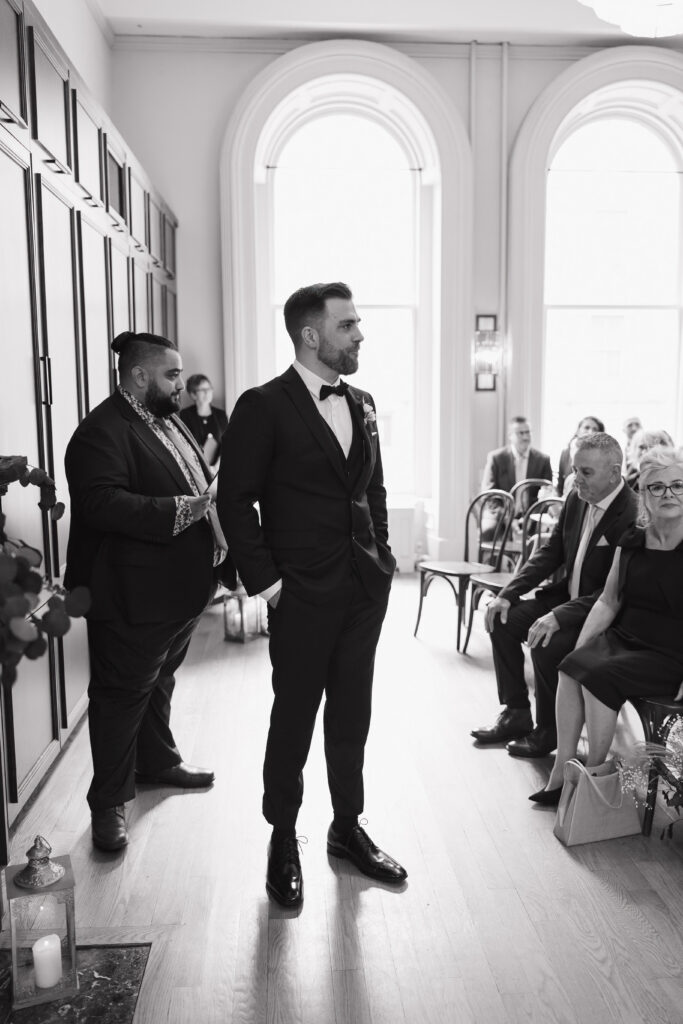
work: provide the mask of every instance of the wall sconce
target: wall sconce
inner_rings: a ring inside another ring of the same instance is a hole
[[[493,315],[477,315],[474,342],[474,360],[475,390],[480,391],[496,391],[496,380],[501,368],[502,350],[502,343],[497,327],[497,317]]]

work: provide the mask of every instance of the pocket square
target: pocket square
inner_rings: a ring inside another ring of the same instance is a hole
[[[609,546],[609,543],[606,537],[603,534],[598,540],[596,546]]]

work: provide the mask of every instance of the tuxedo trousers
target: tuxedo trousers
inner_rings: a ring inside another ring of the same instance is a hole
[[[270,652],[274,695],[263,770],[264,788],[263,813],[268,823],[281,828],[294,828],[303,797],[303,770],[307,759],[319,707],[324,694],[323,729],[328,783],[334,815],[352,817],[362,813],[364,799],[363,770],[365,745],[370,724],[375,653],[387,607],[389,594],[378,600],[368,596],[354,567],[350,567],[346,582],[333,594],[317,600],[288,591],[286,577],[277,607],[269,610]]]
[[[97,810],[122,804],[135,797],[135,770],[151,775],[180,763],[181,759],[170,726],[171,701],[175,685],[175,673],[184,660],[198,617],[188,621],[130,624],[122,620],[88,621],[88,633],[91,667],[88,716],[94,776],[87,797],[91,809]]]
[[[530,709],[529,693],[524,674],[524,643],[531,625],[538,618],[551,612],[561,601],[535,597],[518,603],[510,607],[506,624],[497,615],[491,637],[494,665],[500,703],[510,708]],[[558,683],[558,666],[567,653],[574,649],[582,624],[561,628],[552,635],[547,647],[538,646],[530,649],[534,671],[536,703],[536,724],[540,727],[555,730],[556,726],[555,711],[555,699]]]

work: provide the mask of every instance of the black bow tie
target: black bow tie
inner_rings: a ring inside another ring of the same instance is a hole
[[[319,397],[321,401],[325,399],[330,395],[335,394],[339,396],[343,396],[347,393],[349,385],[346,382],[342,381],[336,386],[324,385],[320,387],[320,393]]]

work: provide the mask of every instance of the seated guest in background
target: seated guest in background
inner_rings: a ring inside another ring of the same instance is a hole
[[[657,445],[673,448],[675,444],[667,431],[661,429],[653,430],[645,430],[641,428],[634,433],[631,440],[631,462],[626,476],[627,482],[635,491],[639,490],[640,463],[645,453]]]
[[[626,442],[624,450],[624,475],[628,478],[628,474],[632,461],[632,453],[631,444],[633,436],[637,431],[642,429],[642,422],[638,416],[627,417],[623,424],[623,430],[626,437]]]
[[[537,757],[548,755],[556,746],[555,699],[558,665],[575,644],[584,621],[603,588],[619,537],[635,521],[637,500],[621,476],[622,452],[617,440],[604,432],[579,438],[574,460],[575,488],[566,498],[558,521],[547,541],[536,551],[507,586],[488,605],[485,618],[486,629],[490,633],[499,699],[504,708],[493,725],[470,733],[483,745],[511,740],[506,747],[512,756]],[[524,644],[525,640],[532,649],[536,694],[536,725],[534,729],[524,672]],[[543,585],[530,600],[519,599],[560,572],[560,580]]]
[[[482,481],[482,491],[493,488],[511,491],[516,483],[529,478],[546,479],[552,482],[552,470],[549,456],[531,447],[531,430],[528,420],[522,416],[515,416],[508,422],[508,445],[488,453]],[[532,490],[525,499],[525,508],[536,500],[536,492]]]
[[[606,761],[615,732],[618,713],[627,698],[661,696],[671,699],[678,694],[683,676],[683,449],[657,446],[643,455],[640,474],[640,526],[632,527],[619,541],[605,589],[587,617],[574,650],[560,664],[557,704],[558,749],[547,787],[529,798],[540,804],[557,805],[562,790],[565,762],[576,756],[580,735],[585,721],[588,740],[587,767],[594,767]]]
[[[209,465],[217,468],[220,457],[220,443],[228,424],[228,418],[224,410],[212,405],[213,389],[210,380],[204,374],[193,374],[187,380],[187,390],[194,403],[180,412],[180,416],[202,449]]]
[[[568,445],[560,454],[557,484],[557,494],[562,497],[567,492],[573,482],[572,467],[572,461],[578,439],[592,433],[604,432],[605,428],[604,423],[596,417],[588,416],[580,420],[576,430]],[[567,479],[572,474],[571,482]]]

